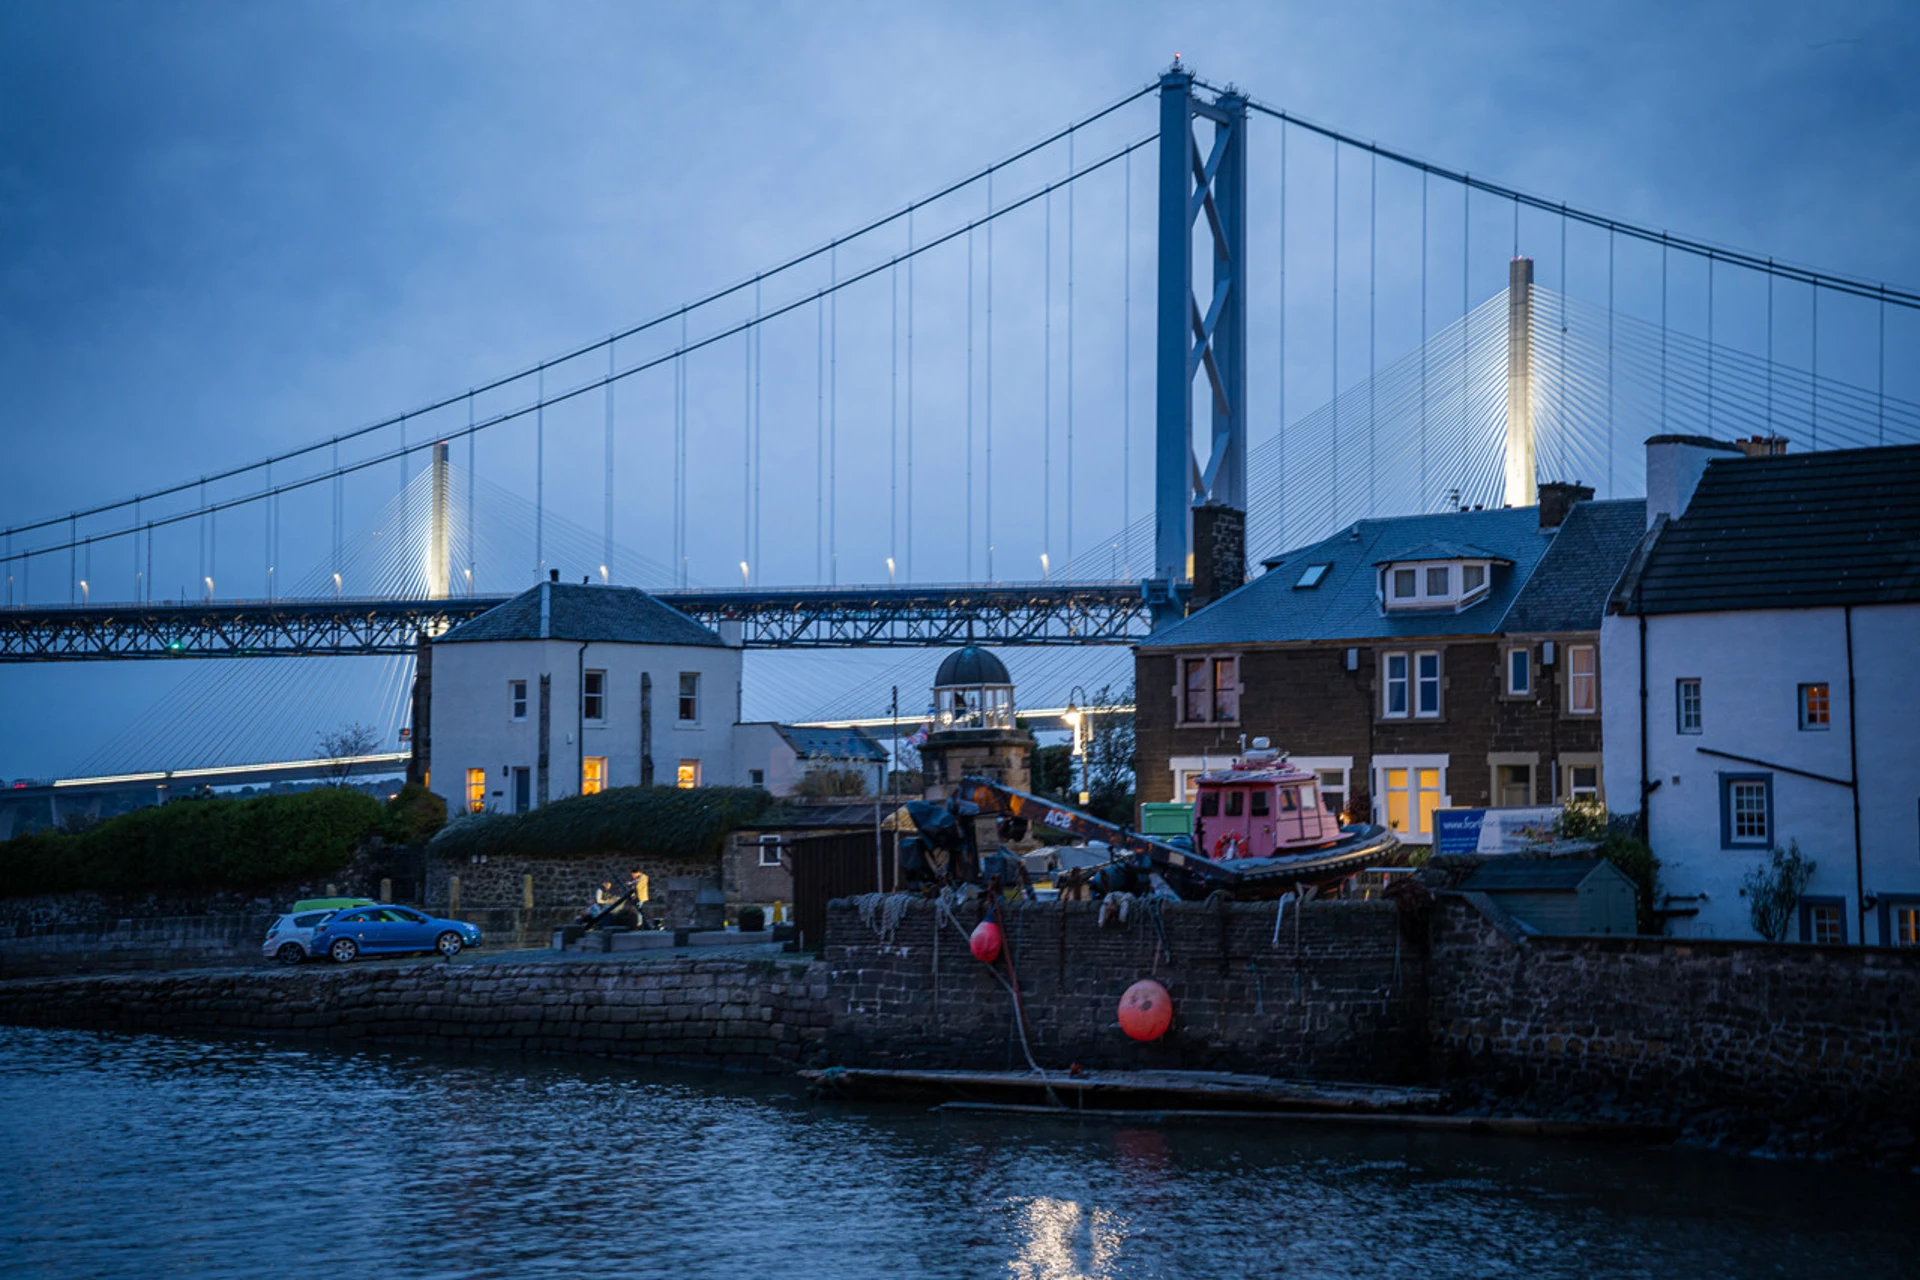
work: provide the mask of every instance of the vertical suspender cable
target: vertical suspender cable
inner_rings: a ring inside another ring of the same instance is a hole
[[[1460,422],[1465,425],[1470,419],[1471,408],[1469,399],[1468,376],[1470,314],[1470,285],[1471,239],[1470,235],[1471,185],[1463,181],[1463,259],[1460,382]]]
[[[890,301],[889,459],[889,520],[888,557],[889,579],[893,578],[898,560],[898,481],[899,477],[898,404],[899,308],[898,258],[889,269]]]
[[[1368,328],[1369,332],[1368,427],[1369,460],[1368,477],[1368,516],[1378,515],[1375,493],[1377,464],[1376,457],[1375,384],[1376,362],[1376,270],[1377,248],[1377,155],[1369,153],[1369,261]]]
[[[753,557],[752,550],[753,480],[753,419],[754,399],[753,340],[758,328],[757,324],[742,330],[743,348],[743,392],[742,509],[742,542],[741,546],[742,588],[750,586]]]
[[[1422,186],[1420,320],[1421,347],[1420,352],[1419,460],[1420,464],[1419,510],[1424,513],[1428,499],[1427,454],[1427,372],[1428,304],[1428,201],[1429,175],[1423,168],[1421,175]]]
[[[986,231],[985,321],[984,450],[984,533],[986,543],[986,575],[989,582],[994,581],[993,466],[993,347],[994,253],[995,228],[994,214],[994,174],[990,168],[987,178],[988,221]]]
[[[1331,443],[1332,497],[1332,521],[1336,527],[1340,522],[1339,457],[1339,437],[1340,415],[1338,363],[1339,348],[1339,180],[1340,142],[1336,139],[1333,145],[1331,292],[1331,399],[1332,421]]]
[[[1075,475],[1074,422],[1075,252],[1075,186],[1071,180],[1067,188],[1068,201],[1066,379],[1066,505],[1065,550],[1067,562],[1072,560],[1074,543],[1074,487]],[[1068,136],[1069,176],[1074,173],[1076,132],[1070,129]]]
[[[827,409],[828,415],[828,492],[827,523],[829,584],[837,585],[837,291],[837,247],[830,253],[830,278],[833,288],[829,298],[828,377]]]
[[[133,598],[136,602],[145,603],[145,588],[140,562],[140,543],[139,526],[141,518],[141,499],[136,497],[134,504],[134,530],[133,540],[135,583]],[[12,605],[12,585],[13,577],[11,563],[11,532],[6,538],[6,548],[9,559],[7,604]]]
[[[332,442],[332,464],[333,468],[332,485],[332,574],[336,597],[342,595],[341,533],[342,511],[341,484],[342,478],[339,471],[338,452],[338,438]]]
[[[1819,287],[1817,280],[1811,284],[1811,352],[1810,385],[1811,402],[1810,408],[1811,449],[1818,449],[1818,415]]]
[[[1043,300],[1043,479],[1042,511],[1043,519],[1042,554],[1043,577],[1050,577],[1051,523],[1051,288],[1052,279],[1051,262],[1052,233],[1051,222],[1051,188],[1044,197]]]
[[[690,421],[690,368],[686,354],[687,342],[687,313],[684,307],[681,314],[680,356],[678,363],[680,378],[676,448],[677,520],[676,543],[677,549],[676,570],[680,586],[684,588],[689,585],[688,500],[689,491],[688,464],[688,442]]]
[[[1660,331],[1660,373],[1659,420],[1662,431],[1667,429],[1667,398],[1668,292],[1668,247],[1664,230],[1662,234]]]
[[[1287,471],[1285,458],[1286,436],[1286,322],[1287,316],[1286,263],[1288,124],[1283,118],[1280,129],[1279,290],[1279,335],[1277,361],[1278,382],[1276,431],[1278,460],[1278,503],[1277,520],[1279,545],[1282,549],[1291,545],[1286,535],[1287,493]]]
[[[1132,330],[1131,291],[1132,276],[1131,261],[1131,211],[1132,207],[1131,150],[1123,163],[1123,309],[1122,324],[1123,350],[1122,373],[1123,451],[1122,517],[1121,536],[1123,544],[1123,575],[1131,577],[1131,526],[1130,511],[1131,489],[1131,334]]]
[[[546,576],[546,564],[544,553],[544,363],[537,371],[536,434],[536,582]]]
[[[753,282],[753,537],[749,539],[751,555],[747,558],[750,579],[749,584],[759,581],[760,567],[760,438],[766,434],[766,425],[760,416],[760,364],[766,354],[760,338],[760,279]]]
[[[1707,355],[1707,393],[1706,434],[1711,437],[1713,433],[1715,354],[1714,350],[1715,334],[1715,271],[1716,259],[1714,255],[1708,254],[1707,312],[1708,332]]]
[[[965,507],[964,534],[966,579],[971,583],[973,576],[974,487],[973,483],[974,365],[974,232],[970,226],[967,236],[967,314],[965,424]]]
[[[614,558],[614,515],[615,451],[614,434],[616,411],[614,374],[616,369],[616,339],[610,338],[607,344],[609,379],[605,389],[604,415],[603,510],[603,545],[602,570],[603,582],[610,584],[615,571]]]
[[[1885,293],[1886,287],[1883,282],[1880,288],[1881,292],[1878,323],[1877,420],[1877,444],[1884,444],[1885,377],[1885,328],[1886,306]]]
[[[1560,296],[1558,300],[1559,360],[1554,379],[1555,429],[1562,438],[1562,449],[1570,449],[1571,433],[1567,430],[1565,397],[1568,378],[1566,368],[1566,356],[1568,321],[1567,300],[1567,228],[1566,207],[1563,201],[1560,223]]]
[[[263,597],[270,601],[273,597],[273,519],[274,499],[271,472],[271,458],[264,468],[265,497],[263,501],[263,556],[264,562]]]
[[[467,587],[469,596],[474,595],[477,563],[477,555],[474,533],[475,509],[474,493],[475,477],[475,448],[476,434],[473,430],[475,420],[474,397],[471,391],[467,397],[469,412],[467,443],[468,448],[466,510]]]
[[[69,582],[69,605],[76,603],[78,575],[77,564],[77,517],[70,515],[68,548],[70,561]],[[204,506],[204,482],[202,488],[202,502]]]
[[[1615,231],[1609,226],[1608,233],[1607,337],[1607,402],[1606,425],[1607,453],[1607,495],[1610,500],[1615,496],[1613,477],[1614,454],[1614,379],[1615,321]]]
[[[916,253],[913,215],[910,210],[908,221],[908,243],[910,256],[908,261],[907,354],[906,424],[907,444],[906,454],[907,490],[906,502],[907,526],[905,550],[905,576],[912,581],[913,569],[914,500],[914,318]]]
[[[1766,398],[1768,434],[1772,436],[1773,420],[1773,387],[1774,379],[1773,314],[1774,276],[1772,270],[1772,258],[1768,259],[1767,286],[1766,338],[1767,356],[1767,394]]]
[[[825,579],[825,359],[826,329],[824,293],[816,293],[816,561],[815,584],[820,585]]]

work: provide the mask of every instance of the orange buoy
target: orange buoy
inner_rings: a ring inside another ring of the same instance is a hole
[[[1002,934],[998,925],[989,919],[981,922],[970,935],[969,944],[971,952],[976,959],[983,963],[991,963],[999,957],[1002,949]]]
[[[1170,994],[1162,984],[1150,978],[1135,983],[1126,990],[1120,1003],[1118,1016],[1120,1025],[1125,1034],[1136,1041],[1151,1041],[1159,1039],[1170,1028],[1173,1012]]]

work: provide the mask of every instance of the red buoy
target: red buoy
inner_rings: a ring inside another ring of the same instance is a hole
[[[991,963],[999,957],[1002,949],[1002,934],[998,925],[989,919],[981,922],[971,934],[969,944],[971,952],[976,959],[983,963]]]
[[[1173,1013],[1170,994],[1163,985],[1151,979],[1137,981],[1128,988],[1121,1000],[1118,1015],[1120,1026],[1127,1036],[1137,1041],[1153,1041],[1164,1035],[1171,1025]]]

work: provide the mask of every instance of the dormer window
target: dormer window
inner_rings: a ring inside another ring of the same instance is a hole
[[[1406,609],[1462,608],[1476,602],[1488,589],[1490,561],[1455,561],[1451,562],[1402,563],[1390,565],[1385,574],[1385,599],[1389,610]]]

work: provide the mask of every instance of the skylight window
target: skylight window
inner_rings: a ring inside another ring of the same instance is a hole
[[[1331,563],[1316,563],[1306,567],[1296,584],[1296,589],[1311,589],[1318,586],[1332,567]]]

